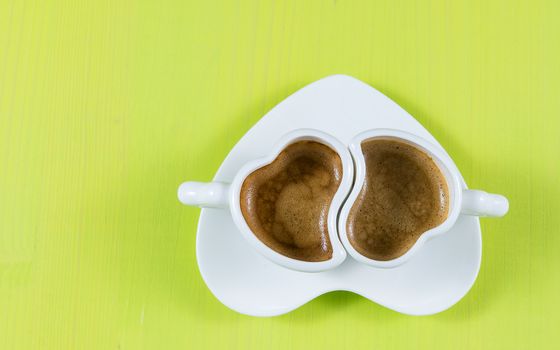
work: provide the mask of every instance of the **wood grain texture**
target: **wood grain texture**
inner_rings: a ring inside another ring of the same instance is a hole
[[[518,349],[555,347],[560,319],[560,199],[560,97],[559,2],[547,1],[243,1],[28,1],[0,1],[0,349],[263,349],[361,348],[392,349]],[[334,73],[348,73],[378,88],[415,116],[436,136],[454,158],[470,186],[508,195],[511,211],[503,220],[483,220],[484,251],[480,276],[470,293],[452,309],[430,317],[406,317],[346,292],[329,293],[282,317],[264,319],[239,315],[220,304],[206,288],[198,272],[195,257],[195,232],[199,210],[181,206],[176,198],[176,186],[185,179],[209,180],[235,142],[267,111],[291,93],[310,82]]]

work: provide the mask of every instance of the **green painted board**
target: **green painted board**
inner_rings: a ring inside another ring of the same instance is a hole
[[[0,349],[361,349],[524,349],[557,348],[560,319],[560,5],[557,1],[134,1],[76,1],[0,0]],[[188,179],[209,180],[234,144],[260,117],[289,94],[311,82],[333,73],[346,73],[367,82],[397,102],[425,125],[451,154],[471,187],[505,194],[510,200],[510,213],[501,220],[482,220],[484,249],[480,275],[472,291],[452,309],[429,317],[402,316],[348,292],[331,292],[284,316],[264,319],[239,315],[219,303],[204,285],[195,262],[195,234],[199,210],[180,205],[176,197],[177,184]]]

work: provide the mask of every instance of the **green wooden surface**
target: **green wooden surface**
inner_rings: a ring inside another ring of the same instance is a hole
[[[384,349],[521,349],[558,347],[560,280],[560,136],[560,4],[555,1],[199,1],[0,1],[0,349],[283,349],[287,348]],[[454,158],[470,186],[508,195],[511,211],[503,220],[482,220],[484,248],[480,276],[470,293],[452,309],[430,317],[406,317],[346,292],[329,293],[285,316],[263,319],[239,315],[220,304],[206,288],[198,272],[194,252],[198,210],[181,206],[176,199],[176,186],[185,179],[209,180],[235,142],[268,110],[298,88],[332,73],[348,73],[378,88],[415,116],[436,136]]]

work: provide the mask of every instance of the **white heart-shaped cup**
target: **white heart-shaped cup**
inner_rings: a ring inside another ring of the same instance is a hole
[[[419,250],[427,240],[444,233],[451,229],[461,214],[466,215],[497,217],[505,215],[509,208],[508,200],[503,196],[476,190],[462,189],[460,173],[451,158],[439,147],[418,136],[398,130],[386,129],[373,129],[359,134],[352,139],[349,148],[355,164],[355,179],[353,188],[340,213],[339,220],[339,233],[341,241],[349,254],[358,261],[375,267],[388,268],[395,267],[405,262]],[[373,139],[386,139],[395,140],[412,146],[429,156],[439,168],[447,183],[449,208],[445,220],[440,224],[422,233],[411,247],[403,254],[390,260],[376,260],[361,254],[351,242],[348,235],[348,220],[350,212],[366,183],[366,164],[362,148],[362,143]]]
[[[248,162],[238,171],[231,183],[212,182],[208,183],[192,182],[186,182],[180,185],[178,192],[179,199],[183,204],[198,206],[204,208],[221,208],[230,211],[233,220],[239,231],[255,250],[271,261],[282,266],[292,269],[307,272],[316,272],[331,269],[341,264],[345,260],[347,254],[338,237],[337,222],[337,217],[344,200],[350,191],[352,186],[354,169],[352,158],[347,147],[334,137],[326,133],[311,129],[298,129],[285,135],[278,140],[268,156]],[[327,146],[331,149],[340,157],[342,174],[338,187],[332,198],[328,209],[326,226],[332,251],[330,259],[321,261],[305,261],[286,256],[264,243],[252,229],[243,214],[241,193],[244,182],[254,172],[274,162],[287,147],[299,141],[314,141]]]

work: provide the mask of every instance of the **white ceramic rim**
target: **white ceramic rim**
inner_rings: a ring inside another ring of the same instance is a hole
[[[339,233],[341,242],[351,256],[358,261],[375,267],[390,268],[403,264],[421,248],[427,240],[442,234],[449,230],[455,224],[461,211],[462,191],[462,184],[460,174],[456,166],[450,157],[436,145],[418,136],[403,131],[392,129],[372,129],[359,134],[351,140],[349,147],[355,166],[355,179],[353,188],[341,210],[339,218]],[[450,199],[450,207],[447,219],[440,225],[423,233],[416,242],[406,253],[395,259],[384,261],[371,259],[361,254],[353,247],[348,238],[346,228],[347,219],[350,211],[363,186],[365,178],[365,162],[361,146],[362,141],[374,138],[384,138],[397,139],[420,149],[432,157],[444,175],[447,181]]]
[[[291,269],[306,272],[318,272],[334,268],[339,265],[345,260],[347,253],[339,240],[337,220],[339,211],[352,186],[354,169],[352,158],[346,146],[334,137],[326,133],[313,129],[297,129],[282,136],[277,142],[268,156],[248,162],[239,170],[231,184],[229,195],[230,210],[234,221],[239,230],[246,240],[261,254],[273,262]],[[258,239],[249,227],[241,212],[240,199],[241,187],[246,177],[256,170],[273,162],[282,150],[292,143],[304,140],[311,140],[319,142],[328,146],[340,156],[342,164],[342,179],[329,208],[327,222],[329,237],[333,252],[331,259],[319,262],[308,262],[287,257],[275,251]]]

